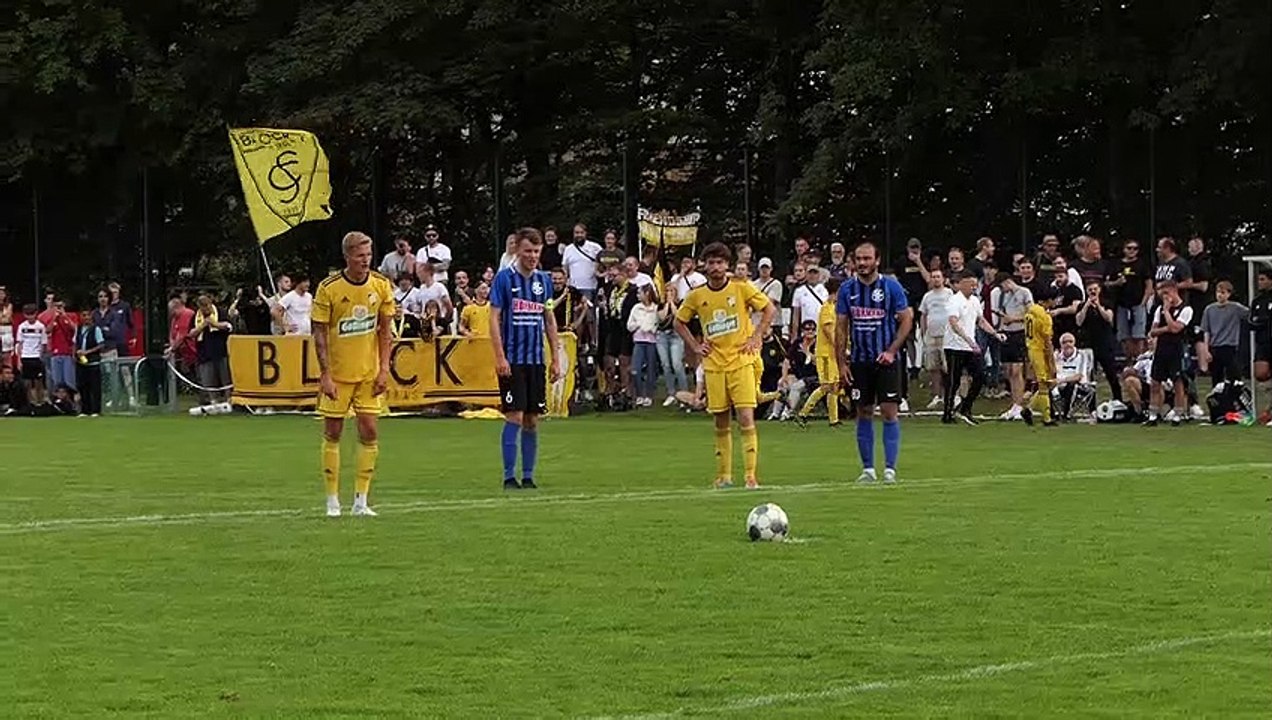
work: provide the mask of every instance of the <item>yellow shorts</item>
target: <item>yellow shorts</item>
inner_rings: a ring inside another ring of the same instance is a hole
[[[318,413],[324,417],[342,419],[347,417],[350,407],[357,414],[361,415],[366,414],[377,415],[381,413],[383,396],[374,396],[373,381],[368,380],[360,383],[347,383],[335,382],[337,398],[333,400],[320,392],[317,407]]]
[[[815,358],[819,381],[824,385],[839,383],[841,380],[836,358],[832,357],[819,357]]]
[[[1030,366],[1033,370],[1034,378],[1041,383],[1048,383],[1052,382],[1046,356],[1045,351],[1037,350],[1033,348],[1029,348],[1027,353]]]
[[[708,413],[718,413],[725,412],[732,408],[755,408],[757,404],[757,394],[758,384],[754,364],[749,363],[731,371],[723,372],[705,371],[705,378]]]

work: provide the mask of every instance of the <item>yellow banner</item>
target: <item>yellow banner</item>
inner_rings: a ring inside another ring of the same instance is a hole
[[[640,237],[644,243],[659,246],[682,246],[696,243],[700,214],[695,212],[687,215],[676,215],[666,211],[654,211],[644,208],[638,208],[638,218]]]
[[[330,205],[331,192],[328,160],[316,137],[307,131],[263,128],[229,129],[229,136],[237,169],[252,222],[261,244],[304,222],[329,219],[333,214]]]
[[[455,402],[481,407],[499,407],[500,395],[494,364],[494,356],[489,339],[446,336],[429,341],[400,339],[392,345],[387,403],[389,411],[416,409],[439,403]],[[231,377],[234,385],[232,400],[233,404],[259,407],[311,407],[316,404],[319,376],[317,359],[311,338],[304,336],[231,336],[229,343]],[[549,416],[568,416],[568,401],[574,390],[576,339],[572,333],[562,333],[561,338],[564,348],[565,380],[547,387]]]

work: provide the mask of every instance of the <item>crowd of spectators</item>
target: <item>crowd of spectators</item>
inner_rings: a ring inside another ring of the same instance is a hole
[[[1130,415],[1148,416],[1166,389],[1180,397],[1180,419],[1204,417],[1196,377],[1208,374],[1213,385],[1242,378],[1244,366],[1238,350],[1248,327],[1267,335],[1272,313],[1272,269],[1259,272],[1259,299],[1250,309],[1235,300],[1231,283],[1216,277],[1203,238],[1193,237],[1183,248],[1170,236],[1157,240],[1154,260],[1137,239],[1122,242],[1115,259],[1105,259],[1102,240],[1084,234],[1066,244],[1048,233],[1032,254],[1003,252],[991,237],[979,238],[967,251],[955,246],[938,253],[912,238],[894,264],[883,263],[883,273],[897,277],[916,313],[915,332],[907,344],[903,412],[910,412],[911,387],[928,386],[927,409],[948,409],[946,401],[967,411],[982,385],[986,397],[1011,399],[1001,420],[1019,420],[1032,384],[1023,349],[1024,311],[1035,297],[1048,297],[1053,323],[1062,418],[1092,404],[1099,393],[1124,404]],[[701,389],[692,381],[699,363],[671,327],[680,300],[707,281],[691,253],[663,258],[655,247],[639,253],[612,230],[604,230],[598,243],[580,222],[563,241],[555,227],[545,227],[541,266],[552,273],[557,324],[578,336],[580,396],[604,409],[640,408],[659,404],[693,407]],[[11,412],[101,413],[103,386],[108,404],[131,401],[132,373],[126,363],[135,317],[115,282],[98,293],[96,307],[71,308],[50,292],[41,309],[29,304],[16,308],[0,287],[0,352],[7,374],[0,378],[0,406]],[[782,310],[763,348],[762,390],[776,399],[762,411],[774,421],[795,417],[803,397],[819,386],[815,361],[838,281],[854,275],[853,249],[832,241],[823,253],[808,236],[794,238],[791,261],[779,270],[769,256],[756,259],[748,244],[736,244],[734,276],[752,283]],[[272,295],[260,287],[238,289],[225,307],[210,294],[175,293],[169,301],[168,357],[176,371],[198,388],[203,404],[229,400],[228,338],[231,333],[309,335],[313,300],[307,276],[277,274]],[[495,273],[511,262],[510,250],[496,263],[467,270],[452,267],[453,255],[437,227],[429,225],[416,251],[411,234],[399,234],[377,268],[394,283],[398,310],[393,326],[395,337],[428,339],[447,334],[481,337],[489,335],[489,292]],[[1163,286],[1175,288],[1182,306],[1175,314],[1187,329],[1178,345],[1179,358],[1156,363],[1164,376],[1155,380],[1153,355],[1175,354],[1174,334],[1162,341],[1156,331]],[[958,299],[960,285],[978,314],[965,339],[949,333],[951,307],[965,313],[969,303]],[[975,356],[950,369],[946,349]],[[1265,341],[1260,341],[1259,379],[1267,369]],[[950,374],[968,376],[947,392]]]

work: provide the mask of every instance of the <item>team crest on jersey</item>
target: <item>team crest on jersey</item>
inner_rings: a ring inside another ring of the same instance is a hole
[[[540,281],[536,280],[532,284],[532,293],[537,296],[543,294],[544,290],[543,284]]]
[[[882,302],[885,297],[885,291],[881,288],[875,288],[871,293],[871,297],[874,302]]]
[[[369,334],[375,330],[376,324],[376,318],[365,305],[356,305],[351,310],[350,316],[340,320],[337,325],[337,334],[341,337],[349,337]]]
[[[728,296],[726,300],[727,305],[731,307],[736,306],[736,298],[732,296]]]
[[[712,319],[704,324],[704,329],[705,335],[709,338],[725,335],[735,332],[739,329],[740,325],[739,316],[735,313],[729,313],[721,308],[714,311]]]

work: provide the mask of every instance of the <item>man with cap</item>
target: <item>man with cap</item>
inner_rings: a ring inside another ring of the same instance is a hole
[[[434,278],[437,282],[445,284],[448,279],[448,270],[452,261],[452,250],[440,241],[440,235],[436,225],[428,224],[425,229],[425,236],[426,244],[417,252],[416,259],[417,265],[432,262],[434,273]]]
[[[784,288],[783,283],[772,275],[773,267],[773,260],[768,257],[762,257],[758,263],[758,276],[750,282],[771,300],[775,307],[781,308]]]

